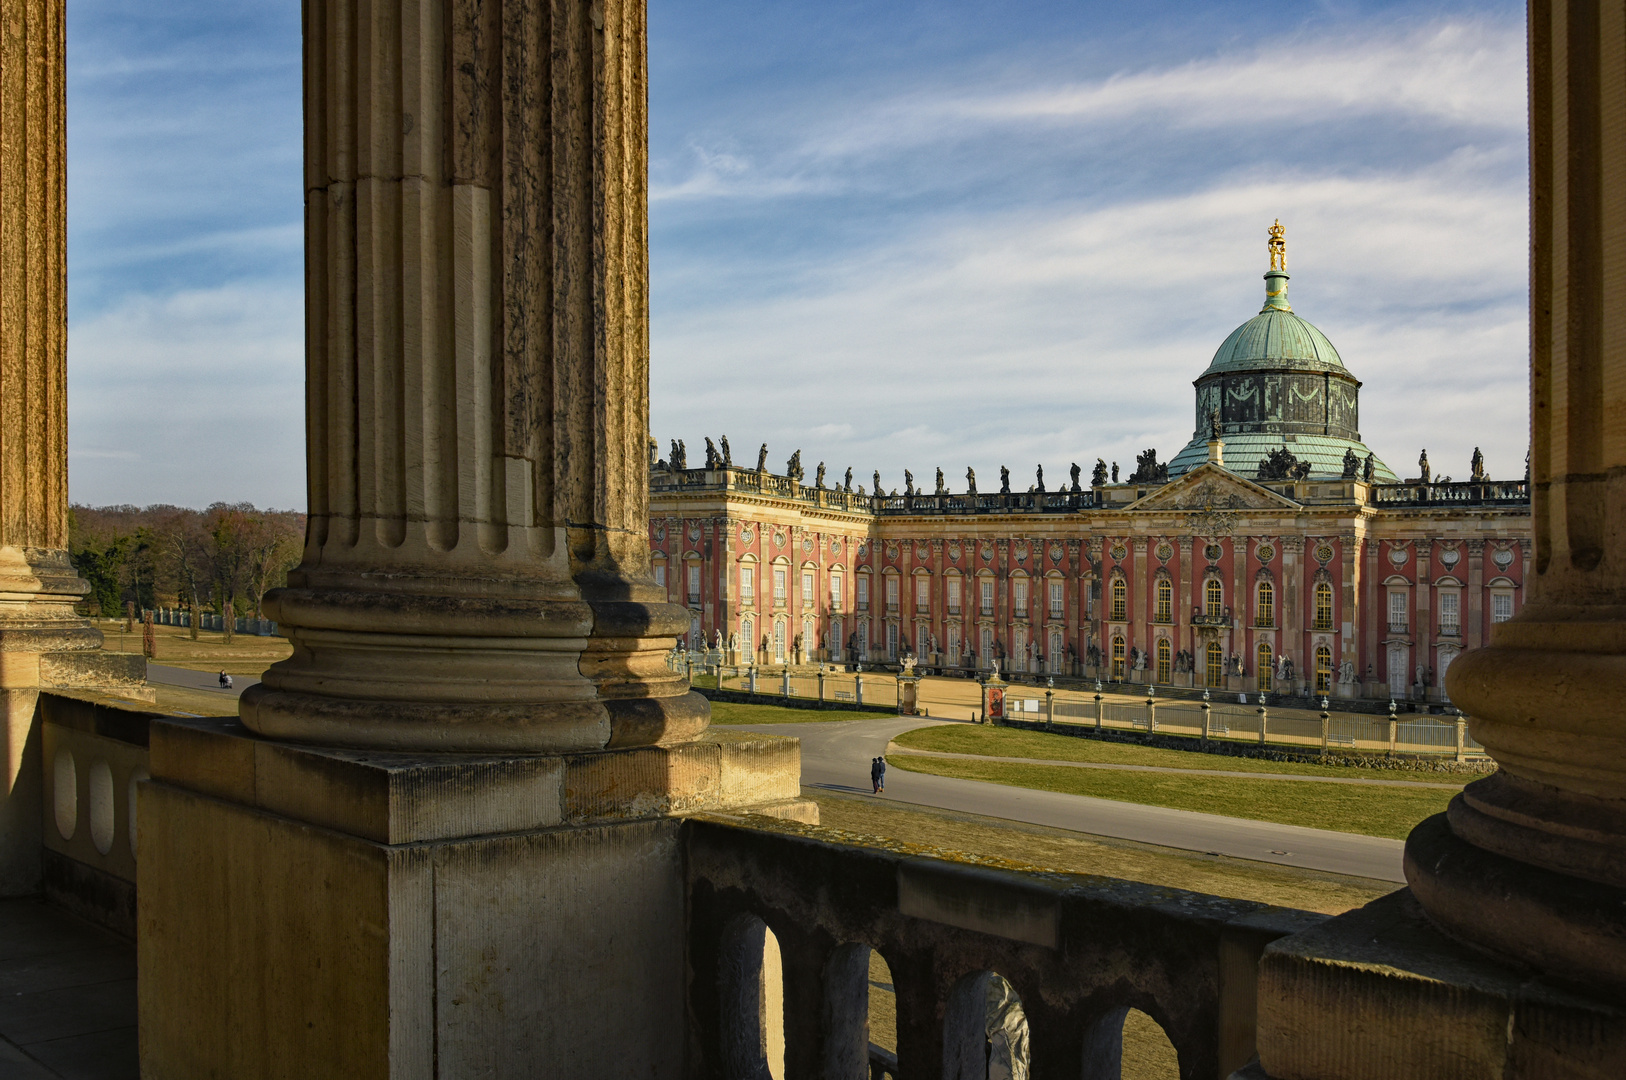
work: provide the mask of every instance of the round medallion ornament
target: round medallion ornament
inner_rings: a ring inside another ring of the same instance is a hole
[[[787,534],[782,530],[775,530],[773,534],[773,541],[775,546],[781,548],[785,547],[787,543]]]
[[[740,540],[742,544],[751,544],[755,537],[755,532],[753,526],[749,523],[741,524],[740,533]]]
[[[1221,558],[1223,553],[1220,545],[1216,543],[1210,543],[1205,546],[1204,550],[1205,558],[1210,562],[1216,562]]]
[[[653,527],[653,535],[656,542],[664,542],[666,535],[666,531],[664,522],[656,522]]]
[[[985,542],[981,545],[980,552],[980,558],[985,563],[991,563],[993,556],[993,550],[992,545]]]
[[[957,542],[952,542],[947,546],[948,554],[950,559],[956,561],[960,559],[962,554],[962,550],[961,545]]]
[[[814,541],[811,536],[804,536],[802,543],[802,549],[804,553],[811,554],[815,546]]]
[[[1389,560],[1394,566],[1399,567],[1403,566],[1409,561],[1410,555],[1408,550],[1403,546],[1392,546],[1388,553]]]
[[[701,528],[698,522],[690,522],[687,531],[688,539],[692,542],[698,542],[701,535]]]
[[[895,543],[888,543],[885,549],[885,554],[888,561],[895,561],[898,559],[900,551],[899,546]]]
[[[930,557],[929,547],[917,545],[915,549],[915,558],[919,561],[928,561]]]
[[[830,552],[832,556],[839,556],[841,549],[841,543],[839,539],[833,539],[830,542]]]
[[[1460,560],[1461,555],[1460,550],[1452,546],[1441,551],[1440,558],[1441,563],[1448,570],[1454,568]]]
[[[1256,550],[1256,555],[1259,562],[1267,564],[1273,560],[1275,553],[1273,545],[1267,543],[1265,544],[1260,544]]]
[[[1063,549],[1061,544],[1057,543],[1052,543],[1049,548],[1049,555],[1052,563],[1059,565],[1063,557]]]
[[[1324,542],[1315,547],[1314,555],[1318,562],[1324,565],[1332,560],[1334,556],[1334,550],[1331,544]]]
[[[1171,544],[1165,541],[1159,543],[1155,551],[1156,556],[1160,562],[1167,563],[1173,558],[1174,550]]]
[[[859,542],[856,552],[857,557],[861,559],[866,557],[870,554],[871,543],[867,540]]]
[[[1495,552],[1492,557],[1492,560],[1499,570],[1506,571],[1511,565],[1514,560],[1514,554],[1511,548],[1503,548]]]
[[[1126,545],[1120,541],[1113,544],[1110,550],[1111,558],[1116,562],[1121,562],[1125,560],[1128,552]]]
[[[1021,563],[1025,563],[1029,555],[1029,549],[1027,544],[1020,541],[1013,545],[1013,555],[1017,562]]]

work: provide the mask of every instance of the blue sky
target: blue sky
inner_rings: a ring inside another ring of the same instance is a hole
[[[1171,457],[1192,433],[1193,380],[1226,334],[1261,305],[1265,229],[1276,216],[1287,226],[1294,309],[1325,331],[1363,382],[1362,434],[1404,476],[1426,445],[1436,473],[1463,475],[1476,444],[1497,476],[1520,475],[1526,439],[1526,152],[1522,4],[1157,4],[651,0],[652,432],[662,443],[726,433],[741,459],[766,440],[776,469],[792,453],[901,488],[904,467],[927,479],[940,464],[958,487],[969,464],[988,482],[1005,463],[1025,482],[1040,461],[1053,479],[1100,456],[1128,464],[1148,445]],[[70,484],[75,501],[203,504],[220,499],[303,506],[298,4],[77,1],[70,6]]]

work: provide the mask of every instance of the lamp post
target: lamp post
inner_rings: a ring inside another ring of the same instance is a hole
[[[1052,675],[1046,679],[1046,714],[1045,725],[1047,730],[1053,730],[1053,717],[1054,679]]]
[[[1323,696],[1320,703],[1321,709],[1320,715],[1321,727],[1321,747],[1324,755],[1328,748],[1330,718],[1328,710],[1329,703],[1327,697]]]

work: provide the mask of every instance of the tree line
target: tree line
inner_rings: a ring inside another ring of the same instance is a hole
[[[215,503],[203,511],[168,505],[71,506],[69,512],[69,552],[74,566],[91,587],[83,606],[86,615],[121,615],[130,601],[139,609],[171,607],[223,613],[228,602],[236,615],[263,617],[260,604],[266,591],[282,585],[301,555],[306,517],[303,513],[257,508],[248,503]]]

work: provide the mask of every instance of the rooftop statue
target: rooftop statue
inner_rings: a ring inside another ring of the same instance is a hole
[[[873,474],[873,491],[878,496],[884,494],[881,482],[879,471],[875,470]]]
[[[705,437],[705,466],[707,470],[712,470],[719,467],[722,459],[713,441],[710,437]]]
[[[912,497],[916,494],[912,474],[907,468],[905,471],[905,493],[907,497]]]
[[[757,464],[757,470],[759,473],[767,471],[766,465],[768,450],[767,445],[764,441],[759,451],[759,456]]]
[[[720,442],[723,467],[732,467],[731,451],[726,434],[720,437]]]
[[[1111,467],[1111,478],[1113,483],[1119,483],[1119,465],[1115,460]]]
[[[1431,481],[1431,470],[1428,459],[1426,448],[1421,451],[1419,462],[1419,479],[1422,484],[1429,484]]]
[[[1210,426],[1210,439],[1216,441],[1220,439],[1222,434],[1222,429],[1220,409],[1216,407],[1210,410],[1209,418]]]
[[[1001,478],[1001,485],[1000,494],[1010,494],[1009,471],[1008,467],[1001,466],[1000,470]]]
[[[822,490],[825,485],[825,480],[826,468],[825,463],[821,461],[817,464],[816,472],[815,487]]]
[[[1044,483],[1042,462],[1037,465],[1037,476],[1035,488],[1037,492],[1043,493],[1046,489]]]
[[[671,452],[671,465],[674,470],[682,471],[687,469],[686,456],[686,447],[683,440],[673,440]]]
[[[801,464],[800,449],[798,448],[787,462],[787,476],[791,479],[798,481],[802,480],[805,474]]]
[[[1375,474],[1375,455],[1368,453],[1362,467],[1362,475],[1363,481],[1369,484],[1374,482]]]
[[[1075,461],[1070,467],[1071,489],[1072,493],[1077,493],[1081,491],[1080,481],[1081,469]]]
[[[1360,463],[1352,448],[1346,448],[1344,456],[1342,476],[1347,479],[1355,478],[1360,467]]]
[[[1267,246],[1270,254],[1270,270],[1285,271],[1285,229],[1277,218],[1268,231],[1269,239]]]
[[[1168,464],[1157,462],[1157,451],[1151,447],[1137,456],[1137,468],[1130,478],[1130,483],[1165,483],[1168,479]]]
[[[1272,451],[1260,461],[1256,478],[1266,480],[1303,479],[1309,475],[1310,466],[1309,462],[1301,462],[1285,445]]]
[[[850,465],[846,470],[843,485],[843,491],[850,494],[853,490],[852,481],[853,471]]]
[[[974,468],[968,467],[966,475],[968,495],[977,495],[976,478]]]
[[[942,469],[939,466],[936,470],[936,494],[941,495],[945,494],[946,488],[944,474]]]
[[[1476,445],[1471,460],[1471,472],[1470,479],[1474,482],[1482,482],[1488,479],[1484,465],[1484,459],[1480,449]]]
[[[1092,486],[1097,487],[1104,486],[1107,482],[1108,470],[1106,462],[1103,458],[1098,458],[1096,463],[1092,471]]]

